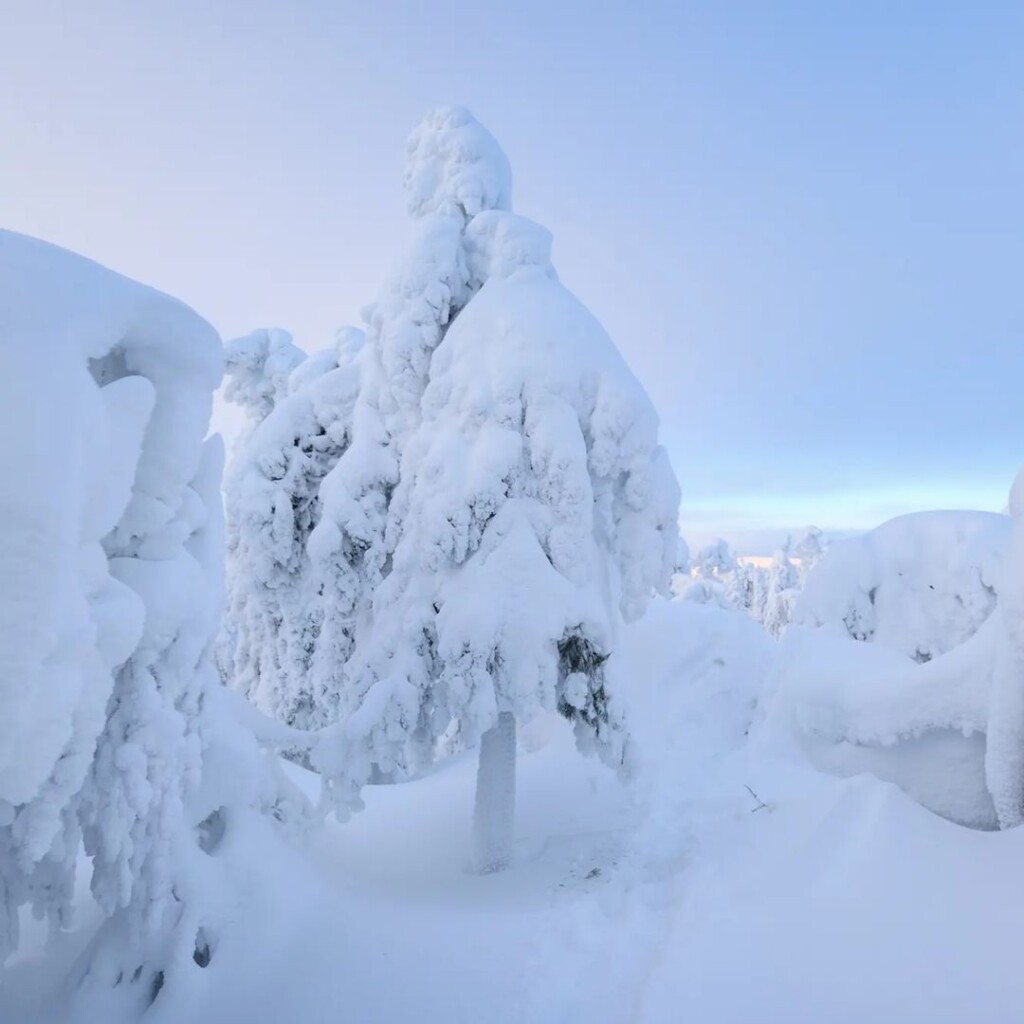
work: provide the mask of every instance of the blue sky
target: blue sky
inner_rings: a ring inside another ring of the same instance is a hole
[[[0,224],[63,244],[183,298],[229,337],[260,325],[282,325],[313,349],[370,301],[408,237],[400,186],[404,137],[428,107],[463,102],[491,128],[511,157],[517,209],[552,228],[560,276],[600,317],[654,398],[683,491],[685,533],[698,541],[716,532],[747,535],[812,521],[829,528],[864,527],[905,510],[948,506],[1000,508],[1024,449],[1019,396],[1024,375],[1024,3],[810,2],[806,3],[352,2],[181,0],[172,4],[0,0],[5,46],[0,95]]]

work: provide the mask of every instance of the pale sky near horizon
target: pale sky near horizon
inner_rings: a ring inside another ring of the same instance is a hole
[[[552,229],[560,277],[601,319],[656,402],[683,493],[683,532],[692,542],[815,523],[833,529],[867,527],[901,511],[940,507],[1002,508],[1013,474],[1024,461],[1024,425],[1018,397],[1024,373],[1024,2],[587,3],[567,0],[388,2],[192,0],[158,4],[108,0],[0,0],[0,225],[61,244],[184,299],[229,338],[257,326],[286,326],[306,349],[326,344],[336,326],[355,321],[402,252],[408,233],[400,181],[405,136],[428,107],[464,103],[495,133],[513,163],[515,208]]]

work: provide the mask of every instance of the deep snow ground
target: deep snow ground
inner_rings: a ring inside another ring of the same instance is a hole
[[[1013,1019],[1024,998],[1016,935],[1024,913],[1024,832],[976,832],[940,820],[889,784],[864,776],[843,780],[820,774],[793,755],[772,753],[746,741],[751,699],[772,649],[739,616],[696,606],[662,605],[626,639],[635,667],[633,721],[646,750],[644,774],[627,789],[599,764],[575,754],[569,729],[556,719],[526,729],[519,771],[518,860],[507,873],[482,877],[466,874],[475,764],[467,756],[414,783],[370,788],[366,810],[345,825],[331,824],[290,849],[260,819],[241,820],[219,852],[234,894],[209,967],[162,993],[145,1019],[160,1024],[261,1024],[523,1022],[550,1024],[699,1021],[703,1024],[925,1021],[931,1024]],[[0,1022],[21,1022],[32,994],[49,991],[88,929],[60,937],[55,953],[24,952],[12,966],[0,1000]],[[75,1019],[51,1010],[49,1021],[118,1024],[113,1012],[94,1003]],[[316,780],[292,770],[309,787]]]

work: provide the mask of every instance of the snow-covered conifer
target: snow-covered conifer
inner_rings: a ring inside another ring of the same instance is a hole
[[[800,587],[804,584],[810,572],[822,559],[828,549],[828,540],[821,529],[815,526],[807,526],[790,546],[789,554],[797,560],[797,564]]]
[[[294,345],[291,334],[279,328],[256,330],[229,343],[225,352],[225,397],[245,410],[252,422],[257,423],[266,417],[287,391],[288,380],[293,370],[306,359],[305,353]]]
[[[2,406],[20,441],[0,451],[4,529],[0,539],[3,609],[0,648],[0,944],[7,953],[17,941],[17,908],[26,902],[57,924],[66,924],[80,846],[92,860],[91,888],[108,921],[82,984],[117,984],[142,1009],[178,971],[196,969],[194,955],[205,908],[198,886],[207,857],[200,848],[197,825],[224,803],[227,780],[204,775],[205,757],[232,728],[216,718],[211,651],[221,600],[220,443],[204,439],[223,361],[219,338],[207,323],[175,301],[62,250],[0,231],[0,342]]]
[[[699,550],[692,560],[692,573],[699,578],[722,579],[737,568],[737,561],[725,539],[720,538]]]
[[[1008,542],[1009,518],[1000,514],[969,511],[939,511],[908,514],[891,520],[863,535],[834,542],[809,576],[793,610],[794,623],[839,631],[855,639],[877,643],[919,661],[927,661],[965,642],[991,614],[996,602],[995,578]]]
[[[790,560],[786,546],[776,553],[770,566],[764,576],[764,599],[762,624],[771,635],[778,637],[783,633],[791,618],[793,602],[799,585],[798,572]]]
[[[236,448],[225,483],[228,530],[228,601],[218,660],[227,682],[247,695],[264,713],[296,728],[312,729],[337,719],[339,703],[338,690],[313,671],[319,644],[328,646],[321,659],[342,668],[347,657],[352,631],[337,623],[338,583],[328,565],[311,562],[306,545],[321,516],[320,486],[351,442],[353,408],[359,388],[359,359],[363,333],[350,328],[339,332],[334,346],[301,362],[288,357],[293,374],[275,384],[273,405]],[[273,332],[257,332],[229,346],[229,353],[252,348],[251,340]],[[257,385],[244,391],[235,388],[237,398],[263,393]]]
[[[724,586],[726,598],[732,607],[754,614],[753,610],[755,606],[755,593],[758,589],[758,578],[760,573],[756,566],[749,562],[738,562],[734,569],[727,575]]]
[[[374,769],[405,772],[430,757],[438,741],[455,727],[464,745],[482,740],[476,811],[478,868],[491,870],[508,861],[514,783],[515,726],[543,709],[556,709],[573,722],[580,747],[596,750],[617,767],[625,762],[625,732],[611,682],[618,623],[641,614],[654,590],[665,588],[676,558],[678,488],[657,437],[657,419],[649,400],[596,320],[560,283],[550,263],[550,235],[541,227],[508,211],[508,165],[493,140],[462,110],[431,115],[413,136],[412,209],[435,218],[428,234],[445,239],[446,260],[407,266],[387,305],[371,315],[368,346],[379,377],[368,394],[377,465],[351,468],[369,449],[360,447],[360,395],[352,445],[337,467],[336,505],[346,513],[335,540],[358,541],[355,559],[373,558],[377,576],[372,606],[349,663],[349,684],[359,706],[318,755],[324,770],[338,779],[342,799],[353,799]],[[353,529],[371,492],[374,521]]]
[[[681,587],[675,595],[682,601],[697,604],[708,604],[725,609],[730,609],[734,608],[727,595],[724,585],[716,579],[703,577],[694,579],[687,577],[685,586]]]

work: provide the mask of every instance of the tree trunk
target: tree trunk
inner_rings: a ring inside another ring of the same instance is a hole
[[[474,813],[475,869],[482,874],[504,869],[511,862],[513,843],[516,777],[516,722],[512,712],[500,712],[495,726],[484,734],[481,741],[477,778]]]

